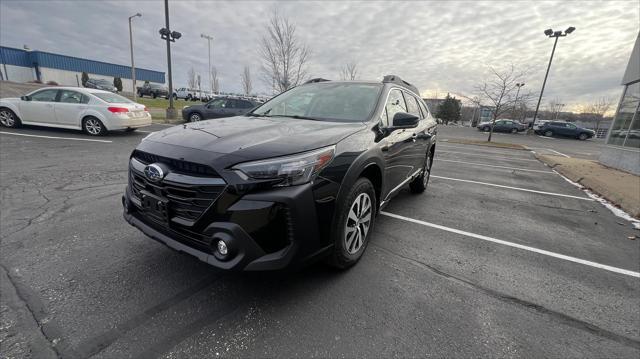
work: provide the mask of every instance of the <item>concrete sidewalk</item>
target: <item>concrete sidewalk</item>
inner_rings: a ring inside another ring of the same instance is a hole
[[[580,184],[596,193],[621,208],[626,212],[636,218],[640,218],[640,177],[632,174],[611,168],[605,166],[596,161],[547,155],[536,155],[536,157],[569,179]]]

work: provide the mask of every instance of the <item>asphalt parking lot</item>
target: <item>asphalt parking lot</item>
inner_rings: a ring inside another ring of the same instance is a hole
[[[404,190],[377,219],[374,235],[359,265],[343,273],[318,264],[294,273],[225,273],[185,255],[178,254],[145,237],[123,220],[120,199],[126,184],[127,159],[131,151],[147,133],[119,133],[95,139],[73,131],[27,128],[0,131],[1,235],[2,319],[0,356],[133,358],[234,357],[415,357],[616,357],[637,358],[640,354],[640,241],[627,239],[639,231],[536,160],[531,152],[439,142],[428,192],[417,197]],[[555,139],[526,139],[542,148]],[[598,142],[588,141],[578,144],[596,153]],[[450,130],[442,129],[442,137],[450,136]],[[158,124],[144,130],[162,129]]]

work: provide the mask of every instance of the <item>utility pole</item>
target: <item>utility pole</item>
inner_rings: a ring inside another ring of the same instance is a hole
[[[566,36],[574,31],[576,27],[568,27],[564,32],[560,31],[553,31],[552,29],[548,29],[544,31],[545,35],[551,38],[555,38],[555,39],[552,51],[546,71],[542,86],[536,108],[531,126],[532,128],[534,127],[543,94],[548,76],[550,68],[553,58],[557,44],[559,38]]]
[[[132,89],[134,102],[138,101],[137,100],[136,81],[135,73],[134,54],[133,50],[132,27],[132,19],[136,17],[140,17],[143,15],[140,13],[136,13],[136,14],[131,16],[128,18],[129,22],[130,47],[131,63],[131,67]]]
[[[181,33],[174,31],[170,31],[169,20],[169,13],[168,0],[164,0],[165,13],[165,17],[166,27],[159,30],[162,39],[166,41],[167,52],[168,72],[168,84],[169,106],[166,111],[166,119],[174,119],[176,116],[176,112],[174,107],[173,98],[172,70],[171,67],[171,55],[170,44],[181,37]]]
[[[208,35],[204,34],[201,34],[201,38],[205,38],[207,40],[208,44],[208,69],[207,73],[209,74],[208,78],[210,83],[211,91],[213,94],[213,85],[211,61],[211,41],[213,40],[213,36]]]

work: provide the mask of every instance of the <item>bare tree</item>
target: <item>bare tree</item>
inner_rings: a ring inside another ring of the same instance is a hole
[[[243,90],[245,95],[250,95],[250,94],[252,90],[252,84],[251,71],[249,66],[245,66],[242,73],[241,74],[241,81]]]
[[[277,10],[273,10],[269,23],[266,27],[266,34],[262,38],[260,45],[259,53],[262,61],[262,70],[265,82],[273,88],[274,93],[279,92],[283,92],[301,83],[307,77],[307,63],[310,51],[306,45],[299,40],[296,34],[296,26],[287,18],[280,15]]]
[[[219,80],[216,67],[212,66],[210,71],[211,79],[211,84],[212,92],[217,94],[220,90]]]
[[[516,83],[521,83],[525,74],[516,70],[515,66],[512,63],[509,68],[499,71],[490,66],[491,77],[475,88],[480,94],[482,100],[490,104],[493,108],[492,124],[487,141],[491,141],[495,121],[502,115],[512,109],[516,100],[515,95],[517,91]],[[530,93],[520,94],[519,101],[529,97]]]
[[[196,87],[197,79],[195,71],[193,67],[192,67],[188,70],[187,79],[187,83],[190,89],[195,89]]]
[[[341,73],[340,76],[342,80],[356,80],[357,78],[357,64],[354,62],[350,62],[352,63],[348,63],[341,69]]]
[[[599,128],[600,123],[604,117],[604,116],[610,109],[614,102],[612,98],[602,97],[587,105],[582,107],[581,113],[586,114],[592,114],[596,122],[596,133]]]
[[[553,119],[557,119],[558,116],[562,109],[565,105],[566,104],[562,103],[560,99],[556,97],[547,104],[547,109],[553,117]]]

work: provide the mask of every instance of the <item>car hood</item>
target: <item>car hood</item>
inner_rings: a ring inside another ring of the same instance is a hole
[[[274,118],[262,118],[242,116],[237,116],[196,122],[177,126],[154,133],[144,140],[147,141],[197,149],[222,154],[230,154],[249,159],[258,159],[285,155],[314,149],[334,144],[346,137],[366,127],[363,122],[351,123],[331,122],[296,119],[284,117]]]

